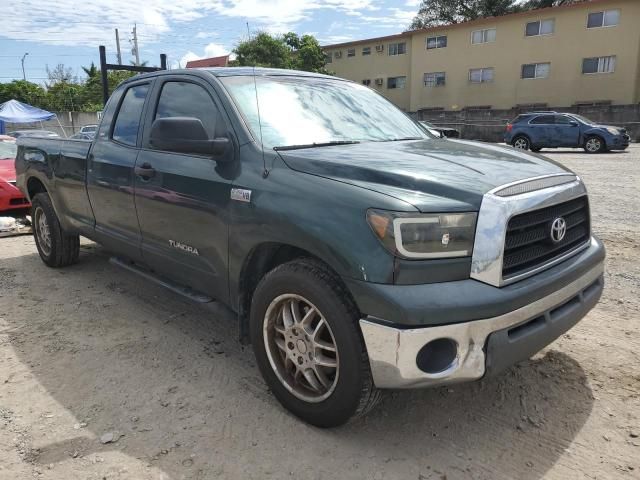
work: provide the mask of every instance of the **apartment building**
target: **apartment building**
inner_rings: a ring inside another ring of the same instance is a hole
[[[395,35],[324,46],[328,69],[337,75],[366,85],[375,89],[404,110],[453,110],[477,108],[507,109],[518,106],[530,107],[561,106],[596,103],[611,104],[631,104],[640,102],[640,0],[593,0],[580,3],[406,32]]]

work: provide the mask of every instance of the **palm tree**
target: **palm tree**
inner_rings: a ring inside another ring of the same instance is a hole
[[[92,61],[90,67],[82,67],[83,70],[88,77],[88,78],[92,78],[98,75],[99,71],[93,62]]]

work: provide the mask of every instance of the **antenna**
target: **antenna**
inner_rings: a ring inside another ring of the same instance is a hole
[[[259,128],[261,149],[262,150],[263,168],[263,178],[267,177],[269,173],[266,167],[266,164],[264,148],[261,122],[261,117],[259,103],[259,98],[258,94],[256,77],[255,68],[255,64],[253,67],[253,72],[254,88],[256,100],[257,113],[258,117]]]

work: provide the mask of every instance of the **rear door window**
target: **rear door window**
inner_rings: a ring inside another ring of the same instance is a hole
[[[546,125],[550,125],[555,123],[555,120],[553,115],[543,115],[535,118],[529,123],[533,124]]]
[[[145,99],[149,89],[149,84],[134,85],[128,89],[120,106],[114,125],[112,136],[113,140],[117,141],[126,145],[136,146],[139,127]]]

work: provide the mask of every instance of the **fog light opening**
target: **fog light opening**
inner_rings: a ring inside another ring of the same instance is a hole
[[[455,364],[457,357],[458,344],[455,340],[448,338],[438,338],[424,345],[417,354],[416,361],[418,368],[428,374],[437,374],[448,370]]]

